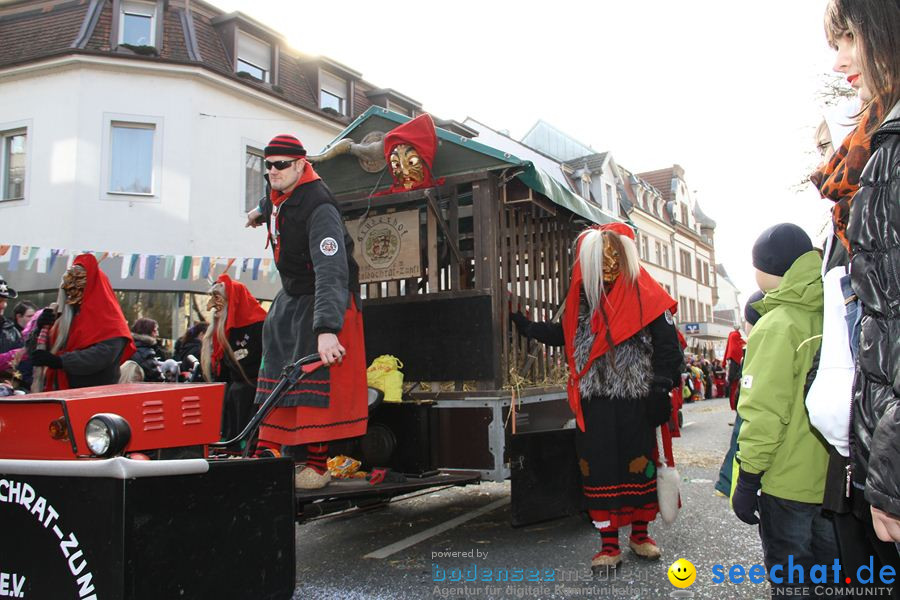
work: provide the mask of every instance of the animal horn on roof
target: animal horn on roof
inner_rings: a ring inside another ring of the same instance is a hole
[[[384,132],[371,132],[364,137],[361,142],[357,143],[350,138],[345,138],[336,143],[321,154],[306,157],[310,162],[315,163],[325,162],[339,155],[349,154],[358,158],[362,170],[375,174],[385,168],[386,164],[384,157]]]

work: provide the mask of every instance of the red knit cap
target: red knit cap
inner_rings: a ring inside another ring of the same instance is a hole
[[[266,147],[264,153],[266,158],[273,156],[283,156],[301,158],[306,156],[307,152],[301,143],[296,137],[286,134],[282,134],[274,137]]]

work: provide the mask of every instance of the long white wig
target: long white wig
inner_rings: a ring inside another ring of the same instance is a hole
[[[604,242],[608,243],[613,251],[618,252],[619,268],[619,276],[624,277],[632,283],[637,280],[640,270],[640,261],[637,247],[632,239],[609,230],[603,231],[596,228],[589,228],[582,232],[576,240],[576,249],[580,241],[580,250],[577,258],[580,262],[583,281],[584,294],[589,306],[589,315],[593,313],[599,306],[604,293]]]

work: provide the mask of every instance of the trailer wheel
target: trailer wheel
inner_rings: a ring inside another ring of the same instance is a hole
[[[363,464],[369,466],[382,466],[390,464],[391,459],[397,446],[397,438],[395,433],[387,426],[381,423],[370,423],[366,433],[362,440],[361,445]]]

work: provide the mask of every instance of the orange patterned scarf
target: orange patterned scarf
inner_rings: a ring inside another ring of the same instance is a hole
[[[860,176],[870,156],[871,125],[879,122],[879,111],[874,101],[861,116],[856,128],[846,137],[840,147],[825,166],[813,173],[810,177],[811,182],[818,188],[823,198],[827,198],[835,202],[832,212],[835,234],[849,252],[850,246],[846,236],[846,232],[852,199],[859,187]]]

